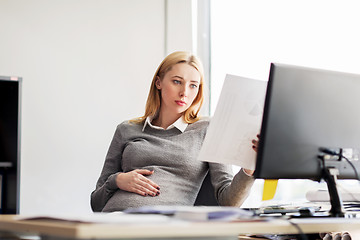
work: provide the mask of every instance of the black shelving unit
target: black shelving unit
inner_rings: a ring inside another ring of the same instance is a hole
[[[20,134],[21,98],[21,87],[22,79],[18,77],[12,77],[0,76],[0,214],[15,214],[19,213],[19,199],[20,177]]]

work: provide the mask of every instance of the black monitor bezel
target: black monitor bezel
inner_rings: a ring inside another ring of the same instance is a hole
[[[277,80],[275,74],[280,69],[285,68],[287,69],[305,72],[314,72],[317,74],[323,74],[325,77],[334,75],[339,76],[343,76],[350,79],[354,78],[359,80],[360,84],[360,75],[344,73],[320,69],[276,63],[271,63],[270,71],[265,100],[263,116],[258,149],[257,158],[256,169],[254,174],[255,178],[270,179],[307,179],[320,181],[323,175],[322,168],[320,161],[315,160],[311,163],[311,168],[308,172],[304,172],[299,175],[296,174],[297,169],[293,169],[293,173],[286,174],[285,167],[282,175],[277,175],[272,173],[268,173],[266,169],[263,168],[264,161],[268,161],[270,159],[264,160],[264,150],[268,145],[267,141],[269,141],[268,136],[269,121],[269,118],[272,105],[274,90],[274,84]],[[354,169],[351,169],[346,161],[337,161],[336,159],[331,161],[327,161],[327,166],[339,168],[340,172],[338,177],[346,179],[355,179],[356,177]],[[360,164],[358,161],[355,166],[360,169]],[[324,148],[329,146],[320,146]],[[291,169],[290,165],[287,169]]]

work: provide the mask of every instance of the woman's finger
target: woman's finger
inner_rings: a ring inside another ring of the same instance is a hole
[[[153,169],[152,171],[145,169],[137,169],[133,171],[143,175],[150,175],[154,173]]]
[[[134,190],[141,193],[144,193],[140,195],[148,196],[146,195],[152,195],[149,190],[148,190],[142,186],[138,184],[135,184],[134,186]]]
[[[160,190],[160,189],[159,185],[155,183],[149,179],[143,176],[139,178],[141,179],[139,180],[141,180],[145,183],[149,185],[156,190]]]
[[[140,178],[140,182],[139,180],[138,185],[139,185],[144,188],[148,191],[149,195],[159,195],[160,193],[160,188],[158,187],[154,187],[158,185],[155,184],[155,186],[149,183],[149,180],[144,177],[145,178]]]
[[[252,144],[252,147],[255,152],[257,152],[258,145],[258,141],[254,139],[252,141],[253,146]]]
[[[137,170],[133,170],[137,173],[141,174],[143,176],[138,178],[142,179],[141,180],[149,184],[154,188],[158,190],[160,190],[160,189],[159,185],[158,185],[149,179],[144,176],[152,175],[154,173],[153,169],[152,171],[145,169],[135,169]]]
[[[147,195],[152,196],[156,196],[160,194],[157,190],[153,191],[144,186],[140,184],[137,184],[133,187],[135,187],[135,189],[141,192],[146,194]]]
[[[138,188],[134,188],[134,190],[133,188],[131,192],[136,193],[143,196],[147,196],[148,194],[144,191],[142,191],[142,190]]]

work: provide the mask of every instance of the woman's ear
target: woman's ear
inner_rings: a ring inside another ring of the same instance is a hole
[[[161,81],[159,76],[156,77],[155,85],[158,90],[162,89],[161,88]]]

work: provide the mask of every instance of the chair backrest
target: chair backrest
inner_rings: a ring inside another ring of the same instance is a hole
[[[211,178],[209,173],[208,173],[203,182],[201,187],[194,205],[197,206],[219,206],[219,205],[215,197],[214,189],[211,183]]]

